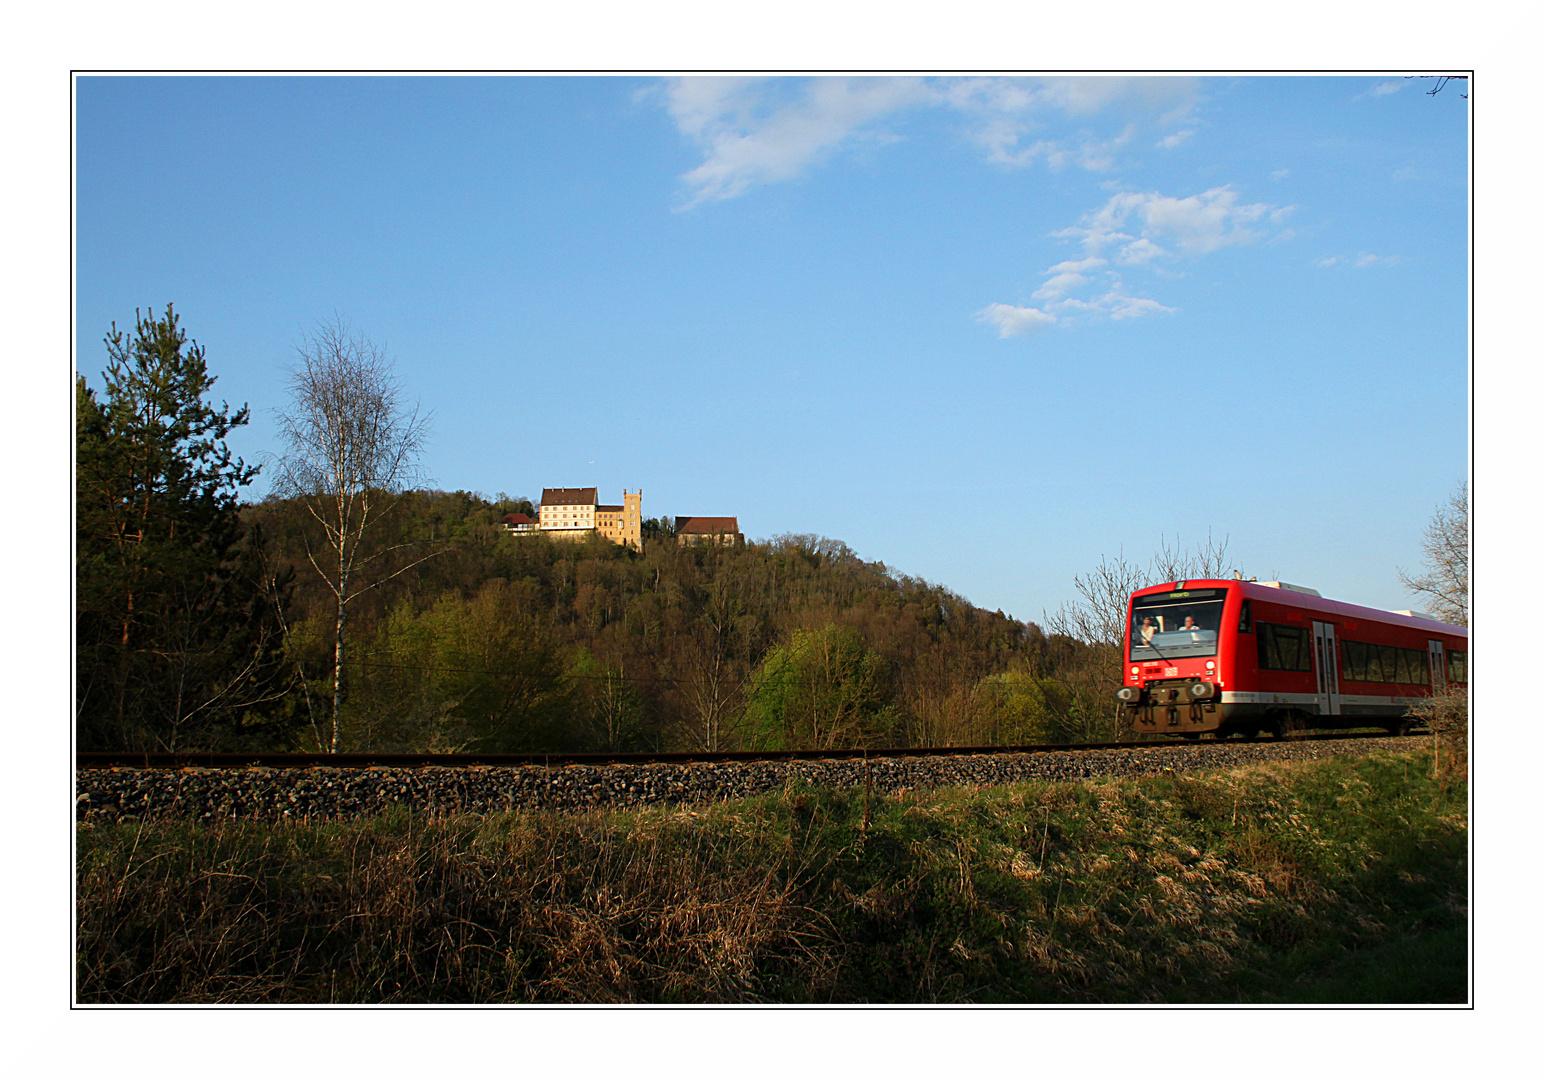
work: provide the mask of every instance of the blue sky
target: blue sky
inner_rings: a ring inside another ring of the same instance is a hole
[[[1468,101],[1396,76],[1186,78],[80,78],[76,83],[76,366],[98,385],[107,325],[172,301],[220,379],[216,395],[253,406],[253,423],[232,442],[249,460],[276,449],[272,418],[300,334],[336,313],[389,349],[407,388],[436,418],[425,466],[438,487],[539,496],[542,486],[599,486],[608,502],[641,485],[646,514],[736,514],[750,537],[808,531],[844,539],[861,554],[1029,620],[1073,597],[1071,578],[1117,550],[1144,558],[1164,536],[1224,537],[1246,573],[1301,583],[1354,603],[1408,607],[1394,571],[1418,566],[1420,529],[1467,470]]]

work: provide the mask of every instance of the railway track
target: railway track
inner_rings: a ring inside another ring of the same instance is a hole
[[[1272,737],[1215,739],[1209,738],[1005,746],[757,751],[620,753],[441,754],[431,753],[225,753],[77,752],[76,769],[233,769],[242,768],[293,769],[331,768],[336,769],[413,769],[429,767],[466,768],[584,765],[683,765],[729,763],[914,760],[972,756],[1264,745],[1395,738],[1388,733],[1331,731],[1301,734],[1284,740]]]
[[[1297,739],[1185,740],[999,747],[960,747],[872,751],[818,751],[767,753],[583,755],[440,755],[82,754],[75,773],[77,820],[118,821],[168,817],[203,820],[315,820],[357,818],[403,809],[432,814],[486,814],[530,809],[566,811],[646,806],[704,804],[783,791],[791,784],[889,794],[942,786],[986,787],[1029,781],[1079,781],[1118,776],[1150,776],[1369,752],[1384,745],[1410,749],[1415,740],[1391,740],[1389,735],[1336,732]]]

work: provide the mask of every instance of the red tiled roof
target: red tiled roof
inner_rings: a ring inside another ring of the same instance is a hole
[[[738,534],[739,530],[736,517],[676,517],[677,534],[702,534],[713,535]]]
[[[596,512],[613,512],[620,513],[625,509],[622,505],[596,505]]]
[[[597,489],[593,487],[571,489],[567,488],[543,489],[541,505],[545,506],[562,505],[594,505],[597,500]]]
[[[512,513],[506,515],[501,519],[504,524],[513,525],[534,523],[532,518],[522,513]]]

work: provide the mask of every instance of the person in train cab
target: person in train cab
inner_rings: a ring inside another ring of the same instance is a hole
[[[1143,644],[1149,644],[1156,630],[1152,617],[1143,618],[1140,630],[1141,639]]]
[[[1181,631],[1198,631],[1202,629],[1195,621],[1192,616],[1186,615],[1183,624],[1180,628]]]

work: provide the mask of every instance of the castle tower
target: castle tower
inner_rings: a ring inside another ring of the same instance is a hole
[[[624,497],[622,527],[622,545],[632,547],[636,550],[642,551],[641,534],[641,500],[642,492],[641,487],[636,493],[629,493],[624,487]]]

